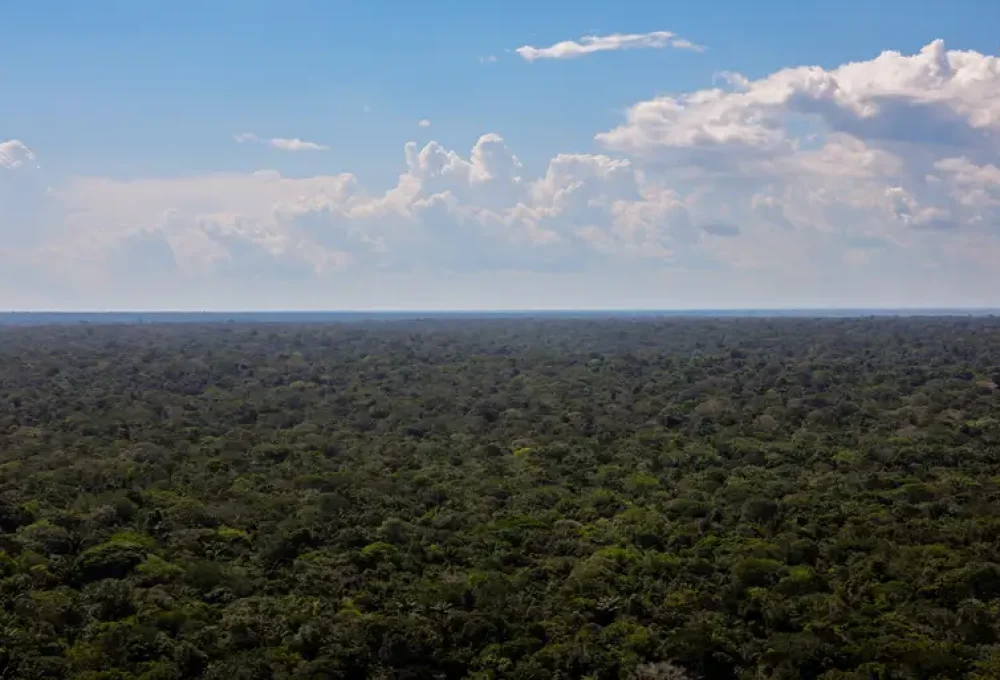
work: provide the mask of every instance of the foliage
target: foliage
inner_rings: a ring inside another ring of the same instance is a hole
[[[1000,666],[1000,319],[479,320],[297,325],[62,326],[0,330],[0,676],[7,678],[509,678],[930,679],[997,677]]]

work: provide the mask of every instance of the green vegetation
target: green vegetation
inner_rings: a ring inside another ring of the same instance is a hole
[[[94,326],[0,329],[0,677],[112,680],[334,678],[941,679],[1000,676],[1000,319],[446,321],[342,325]]]

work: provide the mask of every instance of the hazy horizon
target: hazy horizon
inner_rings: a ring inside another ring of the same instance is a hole
[[[58,309],[18,310],[0,310],[0,317],[67,317],[71,318],[94,317],[206,317],[221,318],[229,316],[244,317],[316,317],[395,317],[438,316],[442,317],[559,316],[619,317],[624,316],[657,317],[686,316],[758,316],[765,315],[788,316],[817,316],[914,315],[964,315],[989,316],[1000,314],[1000,308],[928,307],[868,307],[788,308],[747,307],[743,308],[676,308],[672,309],[630,308],[516,308],[470,309],[419,308],[403,309],[152,309],[122,309],[62,310]]]

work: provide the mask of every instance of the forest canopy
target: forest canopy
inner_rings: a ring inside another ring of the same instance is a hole
[[[174,679],[365,678],[436,679],[931,679],[1000,678],[1000,319],[959,317],[812,319],[469,319],[328,324],[88,325],[0,329],[0,678]]]

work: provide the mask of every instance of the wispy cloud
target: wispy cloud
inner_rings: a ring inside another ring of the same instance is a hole
[[[617,33],[604,36],[584,36],[577,41],[571,40],[563,41],[547,47],[538,47],[527,45],[520,47],[515,50],[525,61],[532,62],[539,59],[570,59],[597,52],[630,49],[657,49],[670,48],[703,51],[705,48],[668,31],[656,31],[642,34],[623,34]]]
[[[484,56],[479,56],[478,60],[480,64],[487,64],[496,63],[497,59],[496,55],[491,54]]]
[[[33,165],[36,159],[34,153],[19,140],[13,139],[0,144],[0,168],[9,169],[13,170],[28,165]]]
[[[423,128],[429,128],[431,125],[431,121],[427,119],[422,119],[418,121],[418,125]]]
[[[244,144],[265,144],[275,149],[291,152],[308,151],[328,151],[330,147],[318,143],[307,141],[297,138],[275,138],[265,139],[260,137],[254,133],[241,133],[234,135],[234,139],[237,143]]]
[[[299,151],[325,151],[330,150],[328,146],[295,138],[274,138],[269,142],[272,147],[281,150],[294,152]]]

